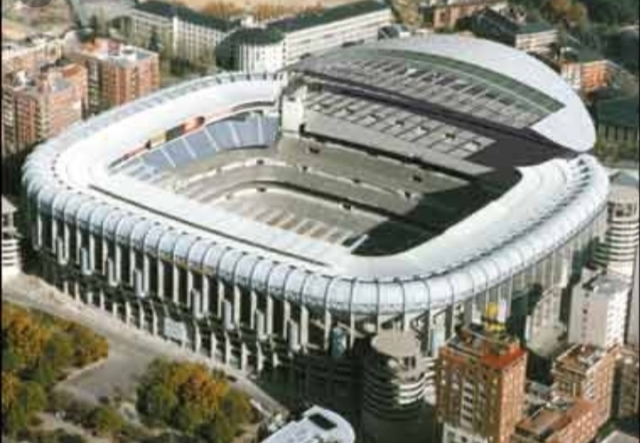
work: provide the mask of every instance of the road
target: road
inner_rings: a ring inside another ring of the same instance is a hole
[[[210,359],[127,325],[100,310],[76,301],[35,277],[22,274],[2,283],[2,300],[46,312],[54,316],[74,321],[88,327],[109,340],[110,354],[104,363],[73,377],[65,384],[88,401],[94,401],[105,395],[110,395],[117,389],[125,394],[133,392],[136,380],[144,371],[149,362],[157,358],[200,362],[212,368],[219,369],[236,379],[232,385],[260,403],[268,410],[274,413],[287,411],[282,405],[239,371],[224,365],[213,363]]]

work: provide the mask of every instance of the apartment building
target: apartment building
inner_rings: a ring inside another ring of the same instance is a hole
[[[139,98],[156,90],[160,87],[160,80],[159,57],[157,53],[141,48],[127,45],[111,39],[100,38],[83,45],[73,52],[68,54],[69,58],[86,67],[88,74],[88,95],[89,105],[88,109],[90,113],[97,113],[110,108],[121,105]]]
[[[19,41],[4,40],[2,46],[2,74],[6,75],[21,71],[33,73],[37,72],[41,67],[52,64],[62,57],[64,44],[62,39],[48,36],[35,36]]]
[[[594,275],[583,284],[575,288],[572,295],[571,312],[569,326],[569,343],[591,345],[606,349],[623,344],[625,340],[625,330],[627,315],[628,296],[630,287],[629,282],[614,274],[612,275]]]
[[[551,45],[557,42],[558,32],[554,26],[542,20],[533,21],[528,20],[526,16],[513,9],[507,9],[500,12],[490,8],[485,8],[473,16],[471,23],[471,28],[475,35],[504,43],[526,52],[542,54],[549,52]]]
[[[522,418],[525,391],[527,354],[516,339],[507,335],[498,327],[485,320],[485,325],[465,327],[445,346],[441,348],[436,372],[436,404],[438,420],[443,424],[443,443],[508,443],[516,425]]]
[[[637,144],[640,139],[639,124],[639,100],[637,95],[633,96],[599,101],[595,107],[595,117],[598,134],[605,142],[613,145],[628,144]]]
[[[559,63],[561,76],[572,86],[574,90],[589,93],[607,86],[611,80],[614,70],[614,65],[600,54],[594,51],[584,47],[574,47],[563,47],[561,59]]]
[[[249,47],[231,51],[241,55],[235,68],[266,66],[273,70],[292,63],[312,54],[346,45],[377,40],[379,30],[393,22],[392,11],[383,0],[366,0],[280,18],[267,22],[257,23],[250,17],[224,19],[203,14],[182,6],[151,0],[137,6],[132,14],[130,37],[133,42],[146,46],[155,32],[172,54],[193,62],[200,62],[214,56],[215,50],[234,34],[241,33],[243,38],[233,38],[234,43]],[[283,61],[274,69],[274,63],[263,63],[264,56]],[[246,32],[245,28],[258,28],[265,32]],[[254,62],[246,57],[255,57]]]
[[[559,395],[568,395],[574,397],[582,397],[593,402],[595,406],[596,426],[600,428],[611,416],[611,412],[616,357],[619,349],[613,348],[606,351],[591,345],[574,345],[558,357],[553,363],[552,374],[554,381],[554,391]]]
[[[454,29],[459,20],[470,17],[486,8],[503,9],[507,7],[507,1],[503,0],[427,0],[425,6],[425,25],[435,30],[448,29]]]
[[[537,402],[528,406],[525,418],[517,426],[510,443],[590,443],[595,436],[598,429],[596,425],[594,406],[593,402],[580,398],[562,397],[548,399],[542,402]]]
[[[20,179],[20,168],[24,159],[36,144],[60,133],[66,128],[83,119],[83,109],[87,103],[87,73],[85,68],[72,62],[61,65],[48,67],[37,75],[30,75],[23,71],[18,72],[6,78],[2,90],[3,97],[2,110],[2,163],[3,191],[11,194],[18,191]]]

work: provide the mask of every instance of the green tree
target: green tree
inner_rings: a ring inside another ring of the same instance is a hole
[[[102,405],[94,409],[89,415],[87,425],[94,430],[100,435],[113,435],[121,431],[124,425],[124,421],[120,414],[113,407]]]
[[[206,442],[211,443],[231,443],[237,433],[237,429],[228,417],[223,413],[217,415],[215,420],[209,421],[202,426],[199,433],[201,437],[205,439]]]
[[[231,423],[245,423],[251,421],[252,409],[249,400],[246,395],[237,390],[233,389],[232,388],[222,401],[221,410],[224,415],[229,419]]]
[[[167,385],[157,384],[149,386],[141,384],[138,390],[138,399],[137,403],[138,410],[155,423],[170,423],[175,409],[178,405],[178,399],[175,393]]]

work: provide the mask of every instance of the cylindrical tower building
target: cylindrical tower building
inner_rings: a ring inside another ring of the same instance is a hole
[[[240,71],[253,73],[254,72],[274,72],[279,70],[284,67],[284,36],[278,31],[274,29],[268,29],[256,27],[244,28],[234,33],[232,37],[234,50],[235,68]]]
[[[608,201],[608,226],[603,240],[597,245],[594,255],[594,263],[598,266],[630,278],[633,274],[633,267],[640,236],[640,219],[638,182],[632,177],[623,172],[618,172],[611,179],[611,186]]]
[[[371,341],[371,351],[365,362],[363,397],[363,434],[365,443],[379,443],[395,441],[410,443],[424,437],[424,398],[427,385],[427,372],[421,352],[420,341],[413,332],[407,332],[391,330],[383,330]]]

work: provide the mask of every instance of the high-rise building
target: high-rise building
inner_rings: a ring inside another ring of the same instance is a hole
[[[492,325],[487,320],[483,326],[475,325],[464,327],[440,351],[436,377],[436,404],[438,419],[443,425],[443,443],[508,443],[516,425],[522,417],[525,392],[527,354],[516,339],[504,333],[499,326]]]
[[[625,346],[621,348],[616,367],[616,377],[614,403],[615,413],[616,418],[624,419],[629,418],[640,418],[640,390],[639,377],[640,363],[639,350],[637,346]]]
[[[19,171],[25,157],[37,143],[59,134],[66,128],[83,118],[83,105],[86,101],[87,93],[87,73],[84,67],[71,63],[65,65],[48,67],[38,74],[32,76],[24,71],[18,72],[6,79],[2,89],[3,98],[2,109],[2,160],[3,192],[17,193],[20,179]]]
[[[571,314],[569,328],[569,342],[596,346],[605,349],[624,343],[629,287],[629,282],[614,274],[593,276],[585,283],[574,288],[571,304]]]
[[[141,48],[126,45],[115,40],[100,38],[83,45],[79,48],[68,54],[70,58],[86,66],[88,72],[89,86],[89,112],[96,113],[135,100],[158,89],[160,85],[159,57],[157,53]]]
[[[555,360],[552,371],[554,382],[554,390],[557,394],[583,398],[593,401],[595,405],[596,421],[596,426],[600,427],[610,418],[615,370],[616,356],[618,352],[617,348],[606,350],[590,345],[574,345],[562,354]]]
[[[594,262],[597,266],[619,274],[631,279],[633,272],[634,261],[636,256],[640,237],[640,196],[637,179],[624,172],[617,172],[610,178],[611,184],[608,202],[608,227],[604,239],[597,246],[594,253]]]

